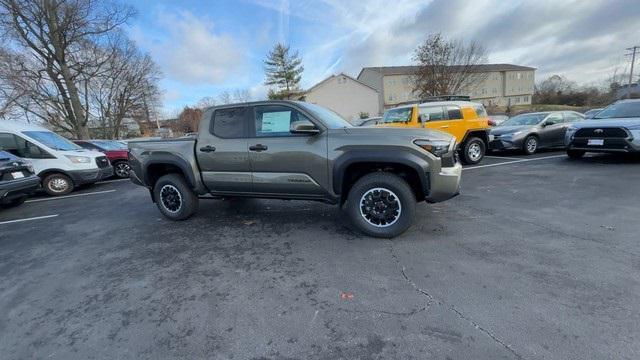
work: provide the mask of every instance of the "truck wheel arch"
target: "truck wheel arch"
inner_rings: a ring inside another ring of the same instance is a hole
[[[183,176],[189,186],[194,190],[196,186],[196,183],[193,172],[185,161],[174,156],[167,155],[147,163],[143,172],[145,177],[144,182],[153,189],[154,184],[161,176],[172,173],[177,173]]]
[[[361,177],[369,173],[376,171],[387,171],[398,174],[402,174],[413,190],[417,199],[421,200],[429,193],[428,164],[421,160],[416,156],[405,151],[393,151],[359,150],[346,153],[335,160],[334,164],[333,179],[333,189],[335,194],[340,195],[342,203],[345,201],[350,187]]]
[[[469,139],[474,137],[478,137],[479,138],[485,143],[485,146],[488,150],[489,142],[489,135],[488,137],[489,130],[485,129],[478,129],[474,130],[468,130],[463,139],[459,142],[459,146],[463,144]]]

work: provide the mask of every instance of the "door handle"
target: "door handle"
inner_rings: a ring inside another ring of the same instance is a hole
[[[259,152],[267,150],[269,148],[265,145],[259,144],[255,144],[257,145],[250,146],[249,149],[251,151]]]
[[[211,146],[208,145],[208,146],[201,147],[200,150],[202,152],[213,152],[217,149],[215,147]]]

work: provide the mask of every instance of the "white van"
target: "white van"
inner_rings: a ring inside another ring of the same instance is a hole
[[[11,121],[0,121],[0,149],[29,160],[33,165],[35,172],[41,179],[43,190],[52,196],[68,194],[78,185],[94,183],[113,175],[113,169],[106,156],[99,152],[84,149],[61,136],[43,127]]]

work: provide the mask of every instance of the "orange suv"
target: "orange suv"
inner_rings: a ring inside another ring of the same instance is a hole
[[[440,101],[406,105],[386,110],[382,120],[378,126],[385,127],[421,127],[439,130],[453,135],[459,145],[458,149],[462,161],[466,164],[477,164],[482,160],[488,147],[489,118],[483,105],[468,101]]]

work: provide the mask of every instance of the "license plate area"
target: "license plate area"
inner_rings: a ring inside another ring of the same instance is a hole
[[[14,178],[12,179],[17,179],[24,178],[24,176],[22,172],[12,172],[11,175]]]
[[[604,139],[588,139],[587,144],[589,146],[603,146],[604,144]]]

